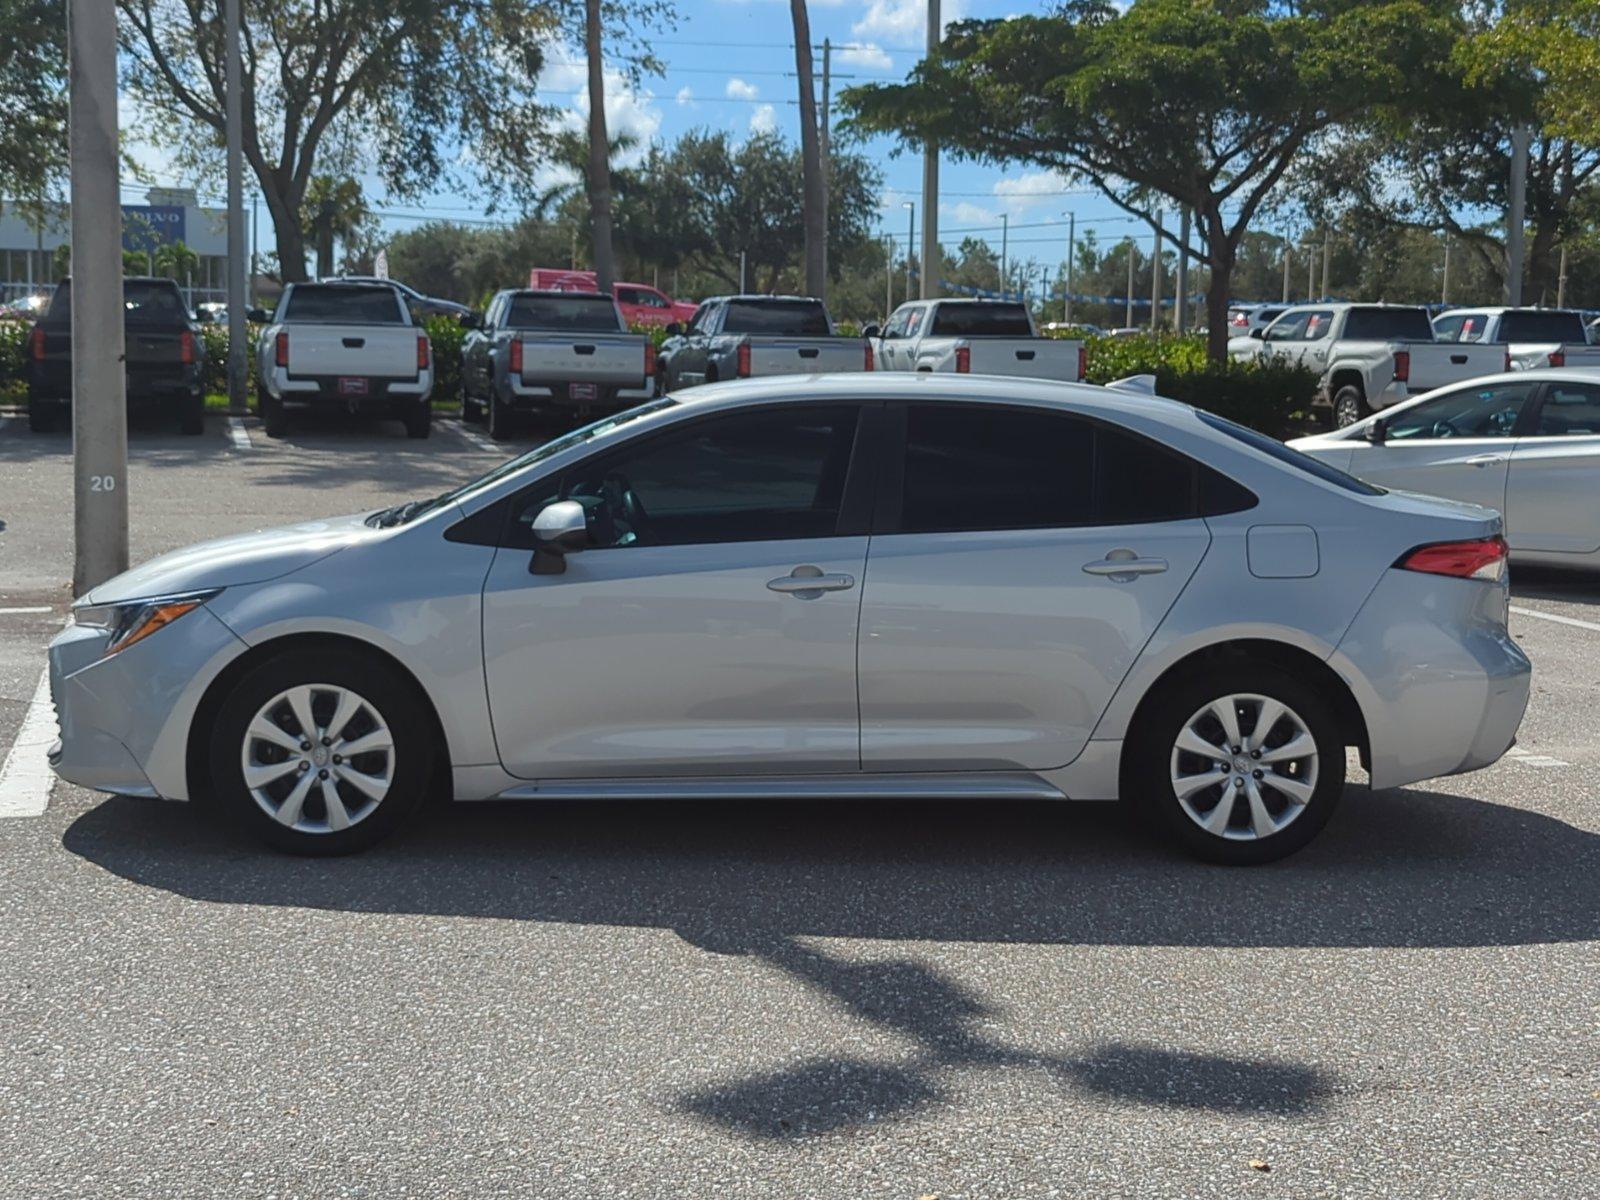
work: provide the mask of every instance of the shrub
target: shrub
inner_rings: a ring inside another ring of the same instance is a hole
[[[26,376],[27,339],[32,326],[28,320],[0,320],[0,403],[17,404],[25,402],[27,389]]]
[[[458,407],[461,402],[461,347],[467,331],[453,316],[435,315],[425,319],[424,327],[430,339],[434,369],[433,405],[451,408]]]

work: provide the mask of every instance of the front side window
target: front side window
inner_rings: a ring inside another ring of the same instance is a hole
[[[1303,331],[1303,339],[1309,341],[1315,341],[1327,337],[1331,330],[1333,315],[1331,311],[1322,310],[1309,313]]]
[[[1387,438],[1394,441],[1465,437],[1510,437],[1523,407],[1529,400],[1536,386],[1532,383],[1516,383],[1487,387],[1465,388],[1420,403],[1394,415],[1387,422]]]
[[[706,419],[572,467],[553,490],[529,499],[519,518],[530,523],[544,505],[556,498],[577,500],[586,510],[595,547],[663,546],[826,537],[836,533],[858,415],[856,406],[807,406],[740,413]]]
[[[695,312],[689,323],[687,331],[694,334],[702,334],[706,332],[710,320],[711,306],[703,303]]]
[[[1463,315],[1449,315],[1436,318],[1433,322],[1433,326],[1436,340],[1442,342],[1457,342],[1461,340],[1464,322],[1469,318]]]
[[[1534,434],[1538,436],[1592,436],[1600,433],[1600,385],[1562,382],[1548,385]]]
[[[1279,342],[1300,340],[1304,333],[1309,313],[1289,313],[1281,317],[1265,330],[1264,339],[1269,342]]]

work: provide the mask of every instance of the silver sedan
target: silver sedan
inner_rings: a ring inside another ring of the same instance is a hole
[[[1531,370],[1486,377],[1430,392],[1341,430],[1291,442],[1296,449],[1375,484],[1470,502],[1504,512],[1507,540],[1515,560],[1550,565],[1600,566],[1600,370],[1572,368]]]
[[[60,776],[93,789],[209,802],[276,847],[309,854],[356,851],[394,829],[429,789],[449,787],[458,801],[560,797],[970,797],[1133,802],[1194,854],[1229,863],[1267,862],[1305,845],[1328,820],[1345,784],[1346,748],[1356,747],[1377,788],[1485,766],[1510,747],[1528,699],[1530,664],[1506,633],[1505,546],[1497,513],[1473,506],[1381,491],[1238,426],[1171,401],[1082,385],[912,374],[778,378],[710,386],[656,400],[548,443],[449,493],[376,512],[202,544],[147,563],[83,596],[49,656],[63,739],[51,758]]]

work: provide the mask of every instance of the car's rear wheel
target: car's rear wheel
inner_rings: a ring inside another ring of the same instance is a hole
[[[204,393],[195,392],[186,395],[181,403],[179,418],[180,431],[184,436],[199,436],[204,431]]]
[[[263,389],[257,389],[257,409],[266,435],[271,438],[281,438],[287,433],[288,425],[287,413],[281,400]]]
[[[413,439],[425,439],[429,436],[431,428],[431,405],[425,401],[405,417],[405,426],[407,437]]]
[[[1314,689],[1271,664],[1242,664],[1190,675],[1168,684],[1148,705],[1128,741],[1124,782],[1134,798],[1191,853],[1210,861],[1239,865],[1270,862],[1301,849],[1325,826],[1344,789],[1345,767],[1343,739],[1336,713]]]
[[[53,432],[58,427],[58,406],[36,400],[30,399],[28,406],[28,419],[30,432],[43,433]]]
[[[494,440],[508,440],[512,434],[512,413],[510,408],[502,402],[492,390],[486,401],[485,425],[488,433]]]
[[[1347,384],[1336,391],[1333,402],[1334,422],[1336,428],[1345,428],[1371,415],[1372,411],[1360,387],[1353,384]]]
[[[285,852],[321,856],[364,850],[391,832],[420,802],[433,772],[433,736],[430,721],[413,684],[383,662],[351,651],[289,652],[246,673],[223,702],[211,744],[210,766],[214,795],[223,813],[260,839]]]

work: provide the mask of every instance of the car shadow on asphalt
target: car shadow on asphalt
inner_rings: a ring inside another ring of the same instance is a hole
[[[1352,785],[1330,826],[1306,852],[1267,868],[1229,869],[1193,862],[1151,838],[1117,806],[1020,803],[570,803],[433,805],[404,833],[359,857],[325,861],[280,857],[236,836],[193,808],[113,797],[76,819],[63,836],[68,852],[130,882],[205,902],[672,930],[703,952],[752,957],[907,1050],[895,1062],[828,1054],[805,1057],[779,1070],[698,1085],[666,1100],[668,1108],[732,1137],[754,1141],[835,1134],[950,1104],[962,1075],[999,1071],[1037,1073],[1068,1093],[1106,1103],[1302,1118],[1322,1112],[1340,1089],[1336,1077],[1306,1064],[1115,1042],[1093,1043],[1072,1056],[1045,1055],[995,1034],[994,1006],[960,979],[911,955],[863,960],[808,939],[1200,947],[1476,947],[1600,939],[1600,837],[1540,813],[1419,788],[1376,793]]]
[[[1514,565],[1511,574],[1511,586],[1513,602],[1520,599],[1540,599],[1577,603],[1600,604],[1600,572],[1591,569],[1521,566]]]

